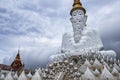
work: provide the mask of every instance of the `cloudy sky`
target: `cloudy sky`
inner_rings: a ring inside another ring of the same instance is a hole
[[[53,54],[55,54],[60,51],[62,36],[65,32],[72,31],[72,28],[70,20],[70,14],[69,14],[72,7],[73,1],[74,0],[0,0],[0,63],[10,65],[17,53],[19,46],[21,50],[20,53],[22,61],[26,66],[26,68],[32,68],[38,66],[39,66],[43,67],[49,60],[49,56]],[[87,26],[98,30],[101,36],[104,46],[105,49],[112,49],[116,51],[119,56],[120,50],[120,9],[119,11],[120,5],[120,0],[82,0],[80,1],[84,4],[83,5],[87,11],[88,18],[87,22]]]

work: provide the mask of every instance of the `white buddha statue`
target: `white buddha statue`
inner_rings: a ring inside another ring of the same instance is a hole
[[[99,51],[99,53],[103,54],[103,51],[105,55],[105,51],[107,53],[106,56],[110,55],[108,56],[112,57],[110,56],[115,57],[116,57],[116,53],[113,51],[112,50],[106,51],[103,50],[103,44],[100,37],[98,32],[97,31],[97,30],[91,28],[86,26],[87,17],[86,12],[86,11],[82,6],[81,2],[78,0],[74,0],[73,8],[72,9],[70,13],[71,14],[71,18],[70,19],[72,23],[73,31],[74,32],[66,33],[63,35],[61,50],[62,53],[79,53],[79,54],[81,53],[82,55],[81,50],[82,52],[84,51],[88,51],[86,52],[93,50],[91,51],[97,52],[95,51]]]
[[[50,59],[54,61],[55,60],[63,59],[65,57],[75,55],[85,55],[89,53],[93,53],[97,54],[98,53],[107,57],[116,57],[116,55],[115,51],[111,50],[106,51],[104,50],[103,49],[103,44],[99,35],[97,31],[97,30],[91,28],[86,26],[87,17],[86,12],[86,11],[82,6],[81,2],[78,0],[74,0],[73,8],[72,9],[70,13],[71,17],[70,19],[72,23],[73,31],[74,32],[65,33],[63,36],[62,41],[61,52],[60,54],[57,54],[53,55],[49,58],[52,58]],[[62,55],[61,53],[62,53],[63,53]]]
[[[63,36],[62,47],[62,52],[78,52],[83,49],[94,49],[101,50],[103,48],[103,44],[102,43],[99,35],[97,31],[93,29],[91,29],[87,27],[86,28],[86,24],[87,18],[86,11],[82,6],[81,2],[78,0],[74,0],[73,9],[72,8],[70,15],[71,13],[71,17],[70,19],[72,23],[73,28],[73,32],[67,33],[66,32]]]

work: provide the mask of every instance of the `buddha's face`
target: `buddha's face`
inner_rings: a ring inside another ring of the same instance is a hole
[[[85,15],[83,11],[81,10],[77,10],[73,11],[71,20],[73,27],[73,29],[77,30],[80,29],[78,30],[83,30],[83,28],[85,25]]]

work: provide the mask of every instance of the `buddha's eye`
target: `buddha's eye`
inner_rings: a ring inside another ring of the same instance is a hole
[[[74,13],[73,16],[76,16],[76,13]]]
[[[79,15],[82,15],[80,12]]]

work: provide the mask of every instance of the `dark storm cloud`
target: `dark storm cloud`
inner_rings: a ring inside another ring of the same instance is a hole
[[[32,1],[26,0],[13,0],[15,1],[7,0],[0,0],[0,61],[1,63],[10,64],[13,60],[17,52],[19,45],[21,48],[21,56],[22,62],[24,62],[25,63],[27,68],[34,68],[38,66],[44,67],[49,60],[49,56],[56,53],[60,51],[60,47],[62,39],[62,34],[69,31],[73,29],[69,20],[70,16],[69,14],[72,7],[73,1],[67,0],[36,0]],[[117,9],[120,7],[120,1],[118,0],[80,0],[83,4],[87,11],[88,19],[87,23],[88,27],[97,28],[98,28],[99,32],[100,32],[103,43],[104,43],[105,49],[113,49],[117,52],[119,53],[120,43],[120,35],[119,37],[120,31],[119,33],[120,27],[119,25],[120,21],[120,16],[119,18],[120,10]]]

